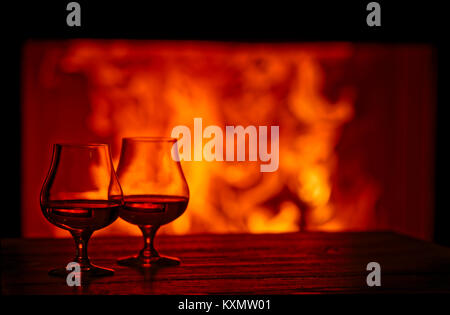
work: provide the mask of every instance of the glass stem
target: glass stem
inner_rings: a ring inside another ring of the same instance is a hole
[[[87,269],[91,267],[87,252],[87,248],[88,242],[93,232],[91,231],[71,231],[71,233],[75,241],[77,252],[76,256],[74,259],[74,261],[80,264],[81,269]]]
[[[145,259],[149,259],[155,257],[159,257],[159,254],[154,247],[154,241],[155,235],[157,231],[159,228],[159,226],[146,225],[144,226],[139,226],[143,234],[144,240],[144,247],[140,252],[140,258]]]

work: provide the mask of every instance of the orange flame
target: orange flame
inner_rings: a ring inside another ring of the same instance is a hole
[[[185,125],[193,130],[193,117],[202,117],[205,124],[222,126],[231,125],[280,125],[280,166],[276,173],[260,173],[257,162],[182,162],[183,168],[190,188],[191,196],[188,209],[184,215],[166,227],[164,231],[172,233],[203,232],[283,232],[300,230],[302,219],[307,229],[337,230],[345,228],[341,219],[346,207],[333,202],[333,176],[338,166],[335,148],[340,138],[341,127],[353,118],[353,103],[354,91],[344,89],[336,102],[332,103],[324,97],[322,92],[325,76],[320,64],[321,59],[345,59],[351,54],[352,46],[344,44],[322,45],[244,44],[217,44],[116,41],[81,41],[69,41],[59,67],[66,73],[80,73],[87,79],[91,110],[87,119],[87,126],[96,136],[114,138],[113,147],[120,148],[121,137],[138,136],[168,136],[176,125]],[[139,230],[123,221],[119,220],[101,233],[119,233],[138,234]],[[113,158],[115,165],[119,162],[117,153]],[[372,202],[359,207],[373,207]]]

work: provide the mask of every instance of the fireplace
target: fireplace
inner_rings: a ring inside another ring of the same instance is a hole
[[[202,233],[271,233],[299,231],[357,231],[390,230],[427,240],[432,240],[434,220],[434,163],[435,83],[434,52],[431,46],[406,44],[308,43],[255,43],[123,40],[66,40],[62,41],[28,41],[22,46],[22,197],[22,234],[26,237],[66,236],[66,232],[51,225],[44,219],[39,208],[39,193],[50,163],[52,142],[110,142],[114,163],[117,167],[122,137],[137,136],[169,136],[173,127],[183,124],[193,129],[194,118],[201,117],[205,125],[280,126],[279,167],[276,172],[261,173],[256,162],[183,161],[182,165],[191,191],[191,197],[187,211],[182,217],[162,229],[162,233],[175,234]],[[120,219],[95,235],[138,235],[139,230]]]

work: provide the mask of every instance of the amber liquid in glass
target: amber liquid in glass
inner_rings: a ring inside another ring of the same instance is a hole
[[[121,204],[120,201],[90,200],[66,200],[64,201],[50,201],[43,206],[43,212],[47,219],[52,223],[57,226],[67,230],[88,230],[92,231],[100,229],[107,226],[116,220],[118,216]]]
[[[153,195],[132,195],[124,197],[124,204],[119,213],[119,216],[127,222],[137,225],[150,225],[157,226],[169,223],[181,215],[186,209],[188,202],[188,198],[177,196]]]

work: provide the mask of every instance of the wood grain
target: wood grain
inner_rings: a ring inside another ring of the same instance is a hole
[[[142,271],[116,265],[116,259],[137,253],[141,246],[141,239],[132,237],[114,238],[93,238],[88,246],[91,262],[101,266],[114,268],[115,276],[96,279],[79,287],[68,287],[63,279],[50,277],[46,273],[52,268],[65,266],[74,255],[74,245],[72,239],[5,239],[1,241],[1,272],[2,294],[292,294],[303,293],[450,292],[450,249],[388,232],[340,233],[328,233],[311,232],[305,233],[271,234],[250,234],[158,236],[156,243],[160,253],[182,258],[182,266]],[[366,265],[372,261],[380,262],[382,270],[382,287],[367,287],[366,282]]]

